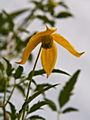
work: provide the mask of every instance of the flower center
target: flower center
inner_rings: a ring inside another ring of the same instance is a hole
[[[53,43],[53,39],[52,36],[48,35],[47,36],[43,36],[42,39],[42,47],[46,49],[51,48]]]

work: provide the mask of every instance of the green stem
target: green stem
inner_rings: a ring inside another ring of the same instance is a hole
[[[33,68],[32,73],[29,80],[30,80],[29,83],[27,93],[25,102],[26,101],[27,102],[29,95],[30,90],[29,92],[30,89],[30,86],[32,81],[32,77],[33,77],[36,66],[38,61],[41,50],[41,46],[37,56],[35,63]],[[26,120],[24,119],[25,117],[25,113],[27,106],[26,104],[24,111],[23,109],[23,111],[22,120]]]
[[[3,102],[5,106],[6,96],[7,86],[7,78],[5,84],[4,97]],[[5,116],[6,112],[5,107],[4,105],[3,108],[3,116],[4,120],[6,119],[6,114]]]
[[[57,120],[60,120],[60,113],[61,115],[60,111],[57,111]]]
[[[28,22],[29,21],[31,20],[34,13],[37,9],[37,8],[38,7],[34,8],[31,12],[24,20],[18,28],[19,29],[23,27],[21,26],[25,26]]]
[[[14,80],[14,87],[12,89],[10,96],[9,96],[7,101],[6,102],[4,106],[6,107],[6,106],[10,100],[13,94],[14,90],[16,86],[16,82]]]

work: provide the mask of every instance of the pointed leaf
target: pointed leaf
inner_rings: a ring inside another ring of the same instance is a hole
[[[6,61],[7,65],[6,72],[9,77],[11,75],[13,70],[14,70],[12,67],[11,63],[5,58],[2,58]]]
[[[64,113],[73,112],[77,112],[79,110],[77,108],[69,107],[65,109],[61,112]]]
[[[30,102],[41,94],[52,88],[54,88],[58,85],[60,84],[55,84],[50,86],[49,86],[45,88],[42,90],[40,90],[36,92],[30,97],[29,98],[27,102],[28,104]]]
[[[39,101],[39,102],[35,104],[31,107],[29,112],[27,113],[31,113],[34,112],[38,110],[42,107],[48,104],[47,103],[46,101]]]
[[[53,111],[57,111],[57,109],[56,105],[52,100],[45,98],[45,101],[48,105]]]
[[[21,66],[19,66],[16,70],[14,75],[15,79],[16,79],[20,78],[23,72],[23,67]]]
[[[15,120],[16,116],[16,110],[14,105],[10,102],[9,103],[11,111],[10,116],[11,116],[11,120]]]
[[[78,76],[80,72],[80,70],[77,70],[76,72],[65,85],[61,91],[60,92],[59,99],[58,97],[59,105],[61,108],[69,101],[69,100],[72,94],[72,90],[74,89],[74,86],[77,81]]]
[[[54,26],[55,22],[54,20],[48,18],[47,16],[43,15],[38,15],[35,17],[43,21],[44,24],[48,23],[49,24],[52,26]]]
[[[73,17],[73,15],[69,12],[61,12],[55,17],[60,18],[66,18]]]
[[[38,91],[42,90],[47,87],[51,86],[51,84],[45,83],[41,84],[39,84],[37,85],[35,90],[33,91]]]
[[[28,120],[44,120],[46,119],[38,115],[34,115],[30,117],[29,116]]]
[[[25,88],[22,88],[24,87],[20,85],[16,85],[17,89],[21,92],[24,97],[25,95]]]
[[[14,19],[20,15],[28,11],[30,9],[21,9],[23,10],[18,10],[9,14],[12,19]]]
[[[47,105],[54,111],[58,110],[57,109],[56,106],[54,102],[48,99],[43,100],[45,101],[40,101],[32,106],[30,109],[29,113],[30,113],[34,112],[38,110],[42,107],[46,105]]]
[[[34,71],[34,76],[36,76],[45,74],[47,73],[43,70],[45,69],[42,69]],[[54,73],[59,73],[64,74],[70,76],[70,74],[64,71],[57,69],[55,69],[51,72]],[[29,74],[27,79],[29,79],[32,73],[32,70]]]
[[[65,8],[68,9],[68,6],[63,2],[59,2],[59,6],[60,5]]]
[[[33,95],[29,97],[28,101],[25,102],[22,106],[21,110],[19,111],[19,115],[25,107],[33,100],[41,94],[52,88],[56,87],[56,86],[60,84],[55,84],[50,86],[49,86],[45,88],[42,90],[35,92]]]

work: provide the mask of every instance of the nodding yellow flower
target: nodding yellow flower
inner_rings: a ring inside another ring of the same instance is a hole
[[[56,62],[57,56],[57,48],[54,41],[55,41],[59,44],[65,48],[73,55],[77,57],[79,57],[85,52],[78,53],[80,52],[77,52],[74,48],[64,37],[57,33],[53,33],[58,29],[54,28],[50,28],[47,26],[46,25],[46,30],[44,31],[39,32],[32,36],[29,41],[23,52],[22,59],[20,62],[15,62],[19,64],[24,64],[27,60],[30,54],[35,47],[40,43],[42,44],[41,57],[41,59],[42,65],[48,77],[54,68]]]

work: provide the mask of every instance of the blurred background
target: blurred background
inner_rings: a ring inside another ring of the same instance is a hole
[[[73,104],[75,107],[79,109],[79,112],[71,113],[64,115],[61,116],[61,120],[89,120],[90,118],[90,82],[89,78],[90,70],[90,52],[89,54],[90,48],[90,13],[89,15],[90,7],[90,0],[61,0],[64,1],[69,6],[70,10],[74,15],[74,17],[72,18],[57,20],[56,23],[55,27],[58,29],[57,32],[58,33],[59,33],[69,40],[79,52],[85,51],[85,54],[79,58],[75,58],[62,47],[57,44],[58,50],[58,57],[56,65],[56,69],[57,68],[67,71],[71,74],[73,74],[77,69],[81,69],[81,73],[79,77],[79,79],[75,87],[74,93],[76,94],[72,97],[70,102],[69,105]],[[8,12],[15,11],[13,10],[19,9],[27,7],[25,6],[29,7],[28,0],[0,0],[0,10],[5,10]],[[49,81],[51,83],[60,82],[62,86],[66,80],[68,80],[69,77],[62,75],[55,74],[54,76],[52,73],[48,79],[44,78],[41,80],[40,81],[41,77],[38,77],[38,81],[42,82],[41,83]],[[38,31],[36,30],[40,31],[45,29],[45,26],[41,26],[43,25],[37,20],[34,20],[36,21],[32,22],[30,27],[28,27],[28,31]],[[49,112],[51,111],[47,109],[48,110],[40,112],[49,120],[51,119],[55,120],[57,115],[53,112]],[[56,99],[58,95],[58,91],[61,89],[59,88],[55,90],[51,90],[54,92],[48,92],[48,97],[52,98],[54,100]],[[12,97],[12,101],[14,101],[17,103],[17,107],[18,109],[21,105],[20,104],[22,100],[22,97],[21,94],[19,98],[17,98],[17,96]],[[28,66],[28,62],[23,66],[25,67],[24,71],[27,72],[31,70],[32,68],[34,62],[33,62]],[[35,57],[39,46],[33,52],[33,58]],[[42,68],[40,61],[39,60],[37,67],[37,69],[40,68]],[[17,60],[19,60],[19,56],[18,55]],[[57,12],[58,10],[60,8],[57,8]],[[16,61],[13,60],[12,63]],[[20,20],[17,21],[21,21],[21,18]],[[16,93],[18,92],[16,91],[15,91]]]

